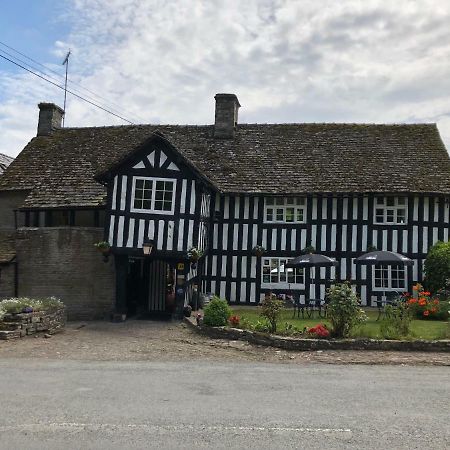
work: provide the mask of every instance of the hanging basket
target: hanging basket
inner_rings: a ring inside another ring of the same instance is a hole
[[[252,252],[255,256],[260,257],[266,252],[266,249],[264,247],[260,246],[255,246],[252,250]]]

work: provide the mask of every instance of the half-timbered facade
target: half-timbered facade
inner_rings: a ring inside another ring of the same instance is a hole
[[[62,113],[55,105],[41,104],[40,131],[6,172],[0,183],[0,190],[24,193],[16,212],[16,221],[28,231],[61,227],[99,230],[112,247],[110,261],[105,267],[113,266],[114,297],[111,309],[131,313],[160,313],[178,311],[200,291],[216,294],[234,303],[257,304],[267,292],[288,293],[298,292],[302,297],[323,298],[326,287],[336,280],[350,280],[365,305],[371,305],[386,291],[404,291],[423,278],[423,264],[430,246],[438,240],[447,241],[449,236],[450,161],[435,124],[391,125],[336,124],[238,124],[239,101],[233,94],[217,94],[216,99],[215,124],[202,126],[151,125],[93,128],[55,128],[55,115]],[[368,268],[354,265],[354,259],[372,248],[399,252],[415,260],[413,268],[386,267]],[[308,271],[284,269],[286,262],[309,248],[337,259],[339,266]],[[194,264],[187,255],[193,247],[204,255]],[[144,256],[143,245],[151,241],[151,256]],[[266,251],[258,256],[252,249],[261,245]]]

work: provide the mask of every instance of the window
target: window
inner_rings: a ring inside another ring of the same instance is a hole
[[[285,287],[287,288],[291,285],[304,285],[304,270],[301,268],[286,268],[285,264],[292,259],[284,258],[262,258],[262,285],[277,285],[281,288]]]
[[[407,220],[407,199],[404,197],[375,197],[375,224],[406,224]]]
[[[162,214],[164,213],[173,214],[174,210],[175,180],[160,178],[133,177],[132,203],[131,212],[149,212],[157,214]]]
[[[278,197],[269,197],[265,199],[264,221],[271,223],[304,223],[306,219],[306,199],[301,197],[290,197],[286,198]]]
[[[406,290],[406,274],[405,267],[399,266],[389,266],[375,266],[374,271],[373,282],[374,290],[395,290],[402,291]]]

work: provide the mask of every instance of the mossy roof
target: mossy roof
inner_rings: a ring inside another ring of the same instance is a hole
[[[238,125],[233,139],[214,139],[212,126],[146,125],[76,128],[67,128],[55,131],[49,136],[41,136],[33,138],[0,178],[0,190],[31,189],[23,207],[38,208],[99,206],[105,203],[105,187],[94,178],[114,166],[157,132],[164,136],[219,192],[256,194],[373,193],[450,193],[450,159],[435,124],[386,125],[366,124],[242,124]]]

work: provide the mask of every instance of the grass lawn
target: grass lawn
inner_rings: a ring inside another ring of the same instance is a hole
[[[449,327],[448,322],[442,321],[412,320],[412,332],[411,339],[427,339],[431,340],[438,339],[449,339]],[[293,313],[293,309],[283,311],[278,327],[280,331],[285,330],[285,324],[289,323],[300,329],[307,327],[311,327],[321,323],[330,326],[329,320],[318,317],[317,312],[314,312],[314,318],[308,318],[302,319],[292,318]],[[354,330],[353,337],[363,337],[377,339],[383,338],[380,329],[380,322],[375,321],[378,316],[378,311],[370,310],[366,312],[369,320],[363,325]],[[254,323],[261,319],[258,307],[244,307],[246,308],[234,307],[233,313]]]

